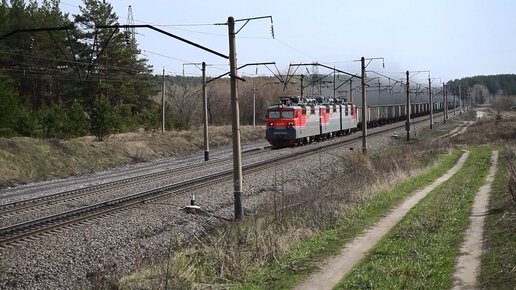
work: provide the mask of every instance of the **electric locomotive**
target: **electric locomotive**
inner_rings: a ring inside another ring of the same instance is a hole
[[[357,108],[353,104],[348,103],[341,99],[328,98],[320,96],[314,99],[310,99],[297,96],[291,97],[281,97],[279,104],[268,107],[266,118],[266,138],[273,147],[283,147],[309,143],[316,141],[350,133],[356,130],[358,122]]]

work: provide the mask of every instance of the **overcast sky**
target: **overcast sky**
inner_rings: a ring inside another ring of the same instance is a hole
[[[375,70],[399,79],[404,71],[430,70],[432,77],[440,77],[443,82],[452,79],[483,74],[516,73],[516,0],[438,0],[426,1],[406,0],[384,1],[375,0],[333,1],[270,0],[250,1],[235,1],[223,0],[215,1],[117,0],[111,2],[122,24],[127,24],[128,5],[131,5],[135,24],[167,25],[158,27],[228,55],[227,26],[213,24],[226,22],[229,15],[236,19],[272,15],[275,39],[271,37],[271,20],[263,19],[249,22],[237,35],[237,49],[238,65],[253,62],[276,62],[280,70],[285,71],[289,63],[317,62],[355,73],[360,69],[359,63],[352,61],[362,57],[385,57],[385,69],[380,61],[373,61],[368,69]],[[138,29],[137,39],[143,54],[147,57],[157,73],[165,67],[167,74],[181,74],[184,62],[204,62],[216,65],[208,67],[208,75],[218,75],[228,70],[228,61],[148,29]],[[63,0],[60,5],[64,11],[77,14],[81,0]],[[185,72],[189,75],[201,75],[195,66],[185,66]],[[255,67],[240,72],[248,75],[256,73]],[[268,73],[266,68],[259,67],[258,74]],[[422,79],[428,78],[426,74],[420,74]]]

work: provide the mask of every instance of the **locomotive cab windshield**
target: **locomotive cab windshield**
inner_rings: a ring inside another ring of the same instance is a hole
[[[281,114],[282,118],[286,118],[289,119],[294,118],[294,111],[292,110],[285,110],[281,112]]]
[[[275,119],[276,119],[280,117],[280,112],[278,111],[269,111],[268,114],[268,118]]]

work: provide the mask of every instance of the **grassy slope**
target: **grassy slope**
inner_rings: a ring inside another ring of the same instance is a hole
[[[460,151],[454,151],[453,154],[442,156],[442,162],[430,171],[406,181],[386,192],[380,193],[366,204],[358,207],[354,210],[342,221],[336,229],[328,230],[315,235],[302,243],[286,257],[267,267],[257,273],[246,283],[238,287],[245,289],[283,289],[291,287],[301,279],[316,269],[318,261],[335,254],[339,252],[343,245],[355,237],[376,221],[394,205],[415,190],[431,182],[436,178],[445,172],[456,162],[460,155]]]
[[[486,217],[484,229],[484,251],[481,262],[480,285],[481,289],[510,289],[516,287],[516,204],[511,198],[507,191],[508,177],[506,173],[507,164],[504,158],[499,158],[498,168],[493,185],[491,195],[489,209],[489,213]]]
[[[455,258],[458,253],[463,231],[467,228],[472,200],[477,190],[483,182],[489,165],[490,149],[474,149],[463,168],[449,180],[432,192],[413,209],[382,241],[353,271],[334,288],[341,289],[448,289],[451,285],[451,276],[453,272]]]
[[[106,138],[104,142],[97,142],[91,137],[85,137],[69,140],[38,139],[25,137],[7,138],[0,138],[0,187],[8,185],[68,176],[117,166],[125,164],[144,161],[166,156],[176,156],[201,151],[203,147],[202,130],[198,129],[190,131],[158,133],[130,133],[113,135]],[[210,127],[210,143],[212,147],[231,144],[231,127]],[[263,140],[263,127],[258,127],[254,130],[249,126],[242,126],[241,131],[242,141]]]

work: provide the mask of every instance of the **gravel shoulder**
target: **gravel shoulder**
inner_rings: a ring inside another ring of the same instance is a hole
[[[0,289],[70,289],[100,287],[108,288],[116,284],[119,276],[158,259],[174,249],[179,243],[186,243],[200,238],[225,222],[222,218],[231,219],[233,215],[232,181],[227,181],[207,188],[196,190],[180,196],[174,196],[157,202],[147,203],[131,209],[97,219],[74,225],[62,230],[0,250]],[[270,200],[278,183],[286,187],[295,186],[297,180],[314,178],[329,173],[317,168],[303,166],[307,164],[323,164],[349,152],[351,148],[359,150],[362,144],[358,141],[345,148],[337,150],[335,154],[320,154],[306,158],[305,162],[292,162],[279,167],[275,170],[244,175],[244,186],[246,190],[243,194],[244,206],[246,210],[251,212],[265,201]],[[96,178],[80,177],[69,180],[43,183],[52,185],[43,192],[49,192],[71,187],[82,187],[92,182],[105,182],[106,177],[115,179],[132,174],[132,168],[136,171],[159,170],[154,167],[170,167],[170,163],[199,161],[203,156],[199,154],[187,157],[175,158],[168,163],[163,160],[123,168],[94,175]],[[180,209],[189,203],[192,194],[196,195],[197,202],[208,214],[198,215],[186,213]],[[380,150],[393,140],[392,136],[371,136],[369,144],[371,150]],[[42,193],[36,184],[19,187],[24,198]],[[211,156],[216,159],[231,155],[231,148],[213,151]],[[279,180],[278,173],[295,168],[296,175],[286,175]],[[12,198],[17,195],[15,189],[2,192],[1,196]],[[298,148],[286,148],[271,153],[290,152]],[[249,144],[249,148],[261,146]],[[401,128],[397,135],[403,134]],[[420,128],[428,126],[423,123]]]
[[[338,256],[332,258],[325,262],[320,271],[312,275],[306,280],[297,286],[295,289],[332,289],[334,285],[338,283],[365,255],[370,250],[381,240],[383,236],[389,232],[417,203],[438,186],[453,176],[463,165],[470,153],[466,151],[454,167],[449,170],[446,174],[437,179],[431,184],[415,192],[392,210],[388,215],[380,220],[362,234],[347,245]]]
[[[166,255],[169,250],[181,243],[199,239],[215,227],[221,226],[226,220],[220,218],[233,219],[233,203],[232,182],[228,180],[210,187],[197,190],[178,196],[172,196],[158,202],[145,203],[138,207],[76,225],[30,240],[2,249],[0,253],[0,273],[0,289],[69,289],[102,287],[107,288],[116,285],[118,276],[133,270]],[[349,148],[344,148],[333,154],[319,154],[306,158],[304,163],[292,162],[280,166],[275,170],[264,171],[251,174],[245,174],[243,182],[246,189],[243,195],[245,211],[252,212],[264,202],[271,199],[277,186],[282,183],[286,187],[295,186],[297,180],[315,178],[320,175],[329,174],[329,168],[323,167],[323,169],[308,167],[302,164],[323,164],[339,158],[340,155],[349,153]],[[196,204],[202,207],[208,214],[190,214],[180,209],[188,204],[193,193],[196,197]],[[371,138],[371,150],[382,148],[386,143],[391,141],[389,135]],[[277,173],[290,171],[296,166],[295,175],[282,175]],[[351,148],[359,149],[361,144],[358,140]],[[286,153],[301,148],[286,148]],[[277,149],[273,154],[283,152]]]

